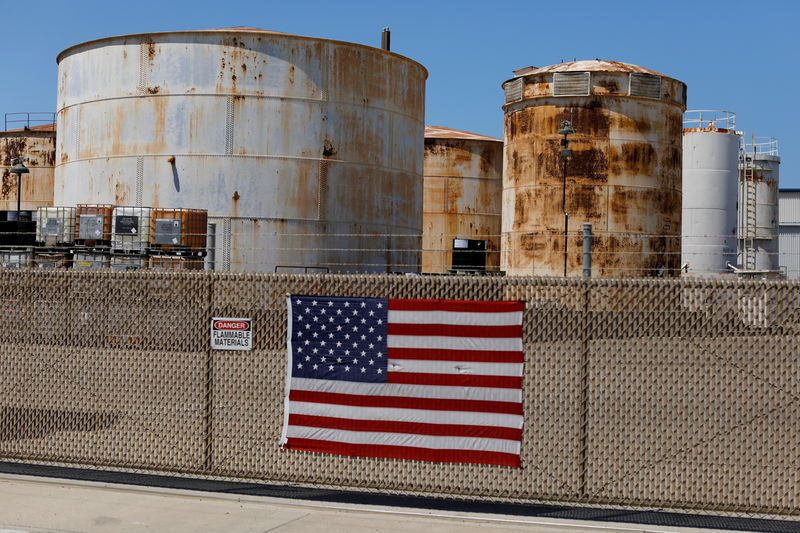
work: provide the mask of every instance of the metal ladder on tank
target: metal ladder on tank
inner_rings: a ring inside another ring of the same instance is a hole
[[[743,138],[742,157],[742,179],[743,225],[742,240],[743,238],[743,261],[745,270],[756,270],[756,249],[755,245],[756,235],[756,185],[754,179],[754,165],[755,147],[752,146],[753,153],[749,154],[747,152],[746,142]]]

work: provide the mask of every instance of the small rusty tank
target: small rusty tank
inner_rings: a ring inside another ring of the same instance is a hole
[[[503,83],[505,99],[502,241],[502,269],[511,275],[564,276],[566,253],[566,275],[579,277],[582,272],[582,224],[589,222],[593,227],[592,276],[619,277],[678,276],[680,264],[682,149],[682,116],[686,102],[686,84],[640,66],[613,61],[585,60],[558,64],[542,68],[529,67],[514,71],[515,76]],[[575,132],[567,135],[571,152],[564,171],[560,131],[567,120]],[[569,217],[565,225],[565,210]]]
[[[0,170],[2,174],[2,187],[0,191],[0,211],[15,211],[17,207],[17,176],[10,172],[13,158],[24,157],[29,159],[23,163],[29,170],[29,174],[22,175],[20,207],[22,211],[35,211],[39,206],[53,206],[54,172],[56,133],[55,123],[0,132]]]
[[[500,248],[503,142],[499,139],[438,126],[426,126],[425,132],[423,211],[423,238],[422,271],[426,273],[445,273],[451,270],[477,270],[498,271],[500,263]]]

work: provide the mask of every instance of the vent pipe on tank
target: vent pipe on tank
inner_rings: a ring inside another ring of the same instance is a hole
[[[384,27],[382,32],[381,39],[381,47],[383,50],[390,51],[390,27]]]

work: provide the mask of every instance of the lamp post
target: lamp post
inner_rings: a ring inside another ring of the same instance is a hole
[[[17,174],[18,179],[17,198],[17,220],[20,221],[21,199],[21,174],[27,174],[31,171],[22,163],[29,158],[13,158],[11,161],[13,165],[10,170],[10,173]]]
[[[567,277],[567,264],[569,215],[566,209],[566,189],[567,161],[571,155],[571,151],[568,147],[569,144],[568,135],[575,134],[570,121],[561,121],[561,128],[558,133],[563,136],[559,144],[562,146],[561,153],[563,160],[563,177],[562,200],[562,208],[564,215],[564,277]]]

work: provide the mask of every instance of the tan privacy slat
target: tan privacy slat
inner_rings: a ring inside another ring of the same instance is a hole
[[[0,459],[59,463],[387,491],[532,501],[554,501],[800,515],[800,285],[788,282],[609,280],[367,275],[279,275],[172,272],[27,271],[0,271],[0,304],[4,326],[0,331]],[[287,294],[527,301],[523,324],[525,362],[523,384],[525,422],[521,450],[522,468],[355,458],[280,450],[285,385]],[[254,349],[250,352],[210,351],[210,318],[215,316],[252,317]]]

